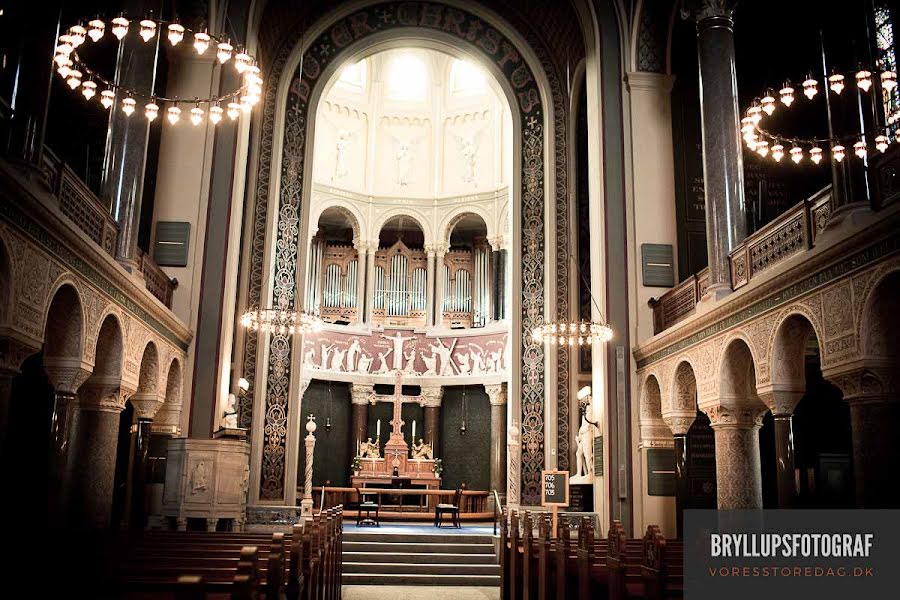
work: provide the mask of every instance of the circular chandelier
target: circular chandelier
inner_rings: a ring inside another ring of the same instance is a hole
[[[607,324],[587,321],[574,321],[572,322],[547,322],[535,328],[532,333],[533,339],[537,342],[543,342],[548,345],[555,346],[581,346],[609,342],[613,337],[613,331]]]
[[[274,309],[250,309],[242,315],[240,322],[242,326],[255,332],[261,331],[265,333],[285,335],[299,333],[303,334],[320,331],[325,324],[317,314],[300,311],[285,309]]]
[[[179,123],[183,111],[179,104],[185,106],[191,123],[198,127],[206,118],[214,126],[226,116],[234,121],[243,113],[249,113],[259,101],[262,89],[262,78],[256,60],[242,48],[235,49],[229,40],[203,31],[195,31],[179,23],[150,18],[131,20],[123,14],[107,23],[98,18],[74,25],[59,37],[54,56],[58,74],[73,91],[79,89],[87,101],[98,95],[100,104],[108,111],[116,101],[116,92],[122,93],[121,110],[129,117],[141,107],[148,121],[153,122],[162,111],[171,125]],[[192,37],[194,49],[198,55],[204,55],[212,46],[218,63],[223,66],[230,61],[242,79],[241,87],[220,96],[183,98],[143,93],[105,78],[87,64],[76,50],[87,42],[97,43],[106,35],[107,30],[120,42],[128,35],[138,35],[145,44],[164,33],[173,47],[182,42],[187,34]]]
[[[859,159],[867,159],[870,149],[865,131],[847,135],[819,138],[807,138],[781,135],[763,127],[764,119],[773,115],[777,109],[782,110],[791,108],[796,99],[795,89],[788,79],[776,95],[773,89],[767,89],[761,98],[754,99],[741,121],[741,130],[746,147],[764,158],[769,157],[778,163],[787,155],[795,164],[799,164],[807,157],[815,164],[819,164],[827,147],[836,162],[843,162],[850,148]],[[820,83],[827,86],[825,91],[840,97],[845,87],[854,85],[864,93],[872,93],[873,98],[883,93],[886,98],[895,92],[897,85],[897,74],[892,70],[874,71],[861,66],[858,71],[847,73],[834,72]],[[874,137],[869,137],[877,151],[884,153],[892,142],[891,130],[900,119],[900,109],[887,117],[887,125],[875,127]],[[802,83],[802,94],[811,102],[819,92],[820,82],[810,73]],[[900,130],[897,130],[896,141],[900,142]]]

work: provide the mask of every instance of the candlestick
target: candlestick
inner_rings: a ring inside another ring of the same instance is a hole
[[[412,425],[412,441],[414,445],[415,443],[416,429],[416,422],[417,421],[413,420]]]
[[[381,424],[381,420],[379,419],[377,420],[376,429],[376,436],[379,437],[380,437]]]

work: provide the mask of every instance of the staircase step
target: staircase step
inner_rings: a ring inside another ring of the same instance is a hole
[[[388,541],[396,543],[418,543],[441,544],[491,544],[493,540],[491,535],[468,534],[415,533],[391,533],[347,531],[343,534],[343,541],[364,542],[371,542]]]
[[[393,554],[404,553],[429,553],[482,554],[495,552],[493,544],[476,544],[424,543],[395,543],[386,541],[380,542],[364,542],[350,541],[345,538],[342,545],[344,552],[381,552]]]
[[[495,564],[436,564],[432,563],[424,564],[392,563],[375,562],[371,563],[353,562],[343,562],[343,573],[394,574],[402,576],[403,575],[499,575],[499,565]]]
[[[409,553],[367,552],[348,551],[344,550],[343,555],[344,564],[352,562],[426,564],[434,563],[445,564],[497,564],[496,554],[491,553],[478,554],[470,553],[441,553],[431,552]]]
[[[342,576],[342,585],[403,585],[420,586],[424,585],[443,586],[486,586],[497,587],[500,583],[500,575],[451,575],[387,574],[361,573],[348,573],[344,572]]]

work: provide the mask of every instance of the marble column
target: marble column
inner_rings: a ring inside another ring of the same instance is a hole
[[[700,86],[706,214],[706,227],[709,267],[709,295],[715,299],[731,292],[729,253],[746,237],[747,231],[743,184],[742,150],[739,129],[738,89],[736,81],[733,10],[733,0],[724,0],[720,2],[689,3],[702,6],[691,11],[696,21]]]
[[[520,429],[516,420],[513,421],[507,432],[507,494],[506,499],[507,507],[514,508],[519,505],[521,450],[521,438]]]
[[[366,251],[366,281],[365,304],[365,323],[371,326],[373,323],[373,314],[375,294],[375,254],[377,250],[378,241],[368,242],[365,247]]]
[[[434,325],[440,328],[443,324],[444,286],[444,275],[445,271],[444,258],[448,249],[448,245],[444,245],[436,248],[435,260],[434,297]]]
[[[426,295],[426,327],[434,326],[435,285],[435,276],[436,272],[435,265],[435,250],[433,246],[426,246],[427,266]]]
[[[105,528],[110,525],[119,428],[119,417],[132,390],[125,390],[119,383],[107,378],[92,377],[79,391],[70,429],[71,446],[64,484],[67,491],[65,495],[69,500],[70,521],[73,526],[88,529]]]
[[[706,409],[715,435],[716,457],[717,503],[718,509],[762,509],[762,488],[759,446],[759,430],[762,424],[763,409],[758,407],[748,408],[735,408],[719,405]]]
[[[365,245],[361,243],[355,243],[354,246],[357,251],[357,287],[356,292],[357,296],[356,309],[356,323],[361,325],[364,321],[366,298],[366,288],[368,275],[366,267],[366,252]]]
[[[503,302],[502,283],[502,276],[500,250],[494,247],[491,252],[491,321],[497,321],[502,318],[500,315]]]
[[[440,446],[440,415],[443,392],[443,386],[422,386],[421,393],[424,398],[424,428],[423,437],[426,443],[431,444],[435,458],[442,458],[442,454]]]
[[[154,392],[133,394],[130,399],[137,417],[137,425],[132,432],[132,440],[133,454],[128,489],[129,522],[132,529],[143,530],[147,523],[148,494],[147,477],[149,445],[153,420],[163,403],[165,397],[161,398]]]
[[[900,480],[895,472],[900,460],[900,444],[895,440],[900,429],[900,400],[895,391],[892,395],[886,382],[891,382],[891,369],[871,369],[861,368],[835,376],[829,375],[825,376],[841,389],[845,401],[849,404],[850,412],[856,503],[858,508],[897,508],[900,504]]]
[[[498,384],[485,384],[484,387],[489,399],[491,410],[490,466],[490,484],[491,490],[496,490],[500,497],[501,505],[506,499],[506,451],[507,383]],[[494,499],[492,494],[488,500],[489,507],[493,507]]]
[[[373,393],[373,389],[371,385],[359,384],[352,384],[351,391],[352,413],[351,437],[350,442],[352,446],[351,451],[351,456],[357,456],[358,445],[367,440],[369,396]]]
[[[313,515],[313,502],[312,493],[313,483],[314,453],[316,441],[314,433],[317,428],[314,415],[309,415],[306,425],[307,435],[304,439],[305,451],[305,466],[304,491],[300,506],[301,506],[301,517],[311,519]]]
[[[48,0],[40,3],[16,2],[7,5],[4,20],[15,25],[8,32],[15,37],[7,42],[12,46],[17,46],[21,51],[17,64],[5,66],[9,71],[17,74],[13,103],[15,109],[9,122],[8,138],[2,140],[1,148],[12,156],[37,168],[41,166],[51,83],[55,65],[52,61],[56,44],[57,26],[61,13],[61,0]]]
[[[675,417],[662,417],[666,424],[671,431],[674,439],[675,468],[676,484],[676,534],[679,539],[683,539],[683,532],[684,510],[687,505],[690,492],[688,467],[686,459],[686,436],[696,417],[695,415]]]
[[[776,456],[776,468],[778,495],[778,507],[783,509],[792,508],[796,499],[797,493],[795,473],[794,446],[792,427],[792,417],[794,410],[804,394],[804,390],[767,390],[757,392],[760,398],[773,414],[774,420]]]

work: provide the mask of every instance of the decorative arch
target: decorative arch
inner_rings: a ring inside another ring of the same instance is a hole
[[[13,261],[5,240],[0,236],[0,327],[10,325],[10,318],[13,299],[17,297],[14,287],[15,278]]]
[[[673,380],[671,388],[671,399],[668,406],[663,406],[663,413],[673,412],[696,413],[698,401],[698,383],[697,372],[692,362],[687,357],[681,357],[673,373]]]
[[[110,380],[121,378],[124,360],[124,332],[119,314],[115,311],[109,309],[101,319],[96,338],[96,343],[94,352],[95,360],[93,372],[90,379],[99,378]]]
[[[366,225],[366,220],[354,203],[342,198],[330,196],[320,201],[310,216],[310,223],[318,223],[323,213],[332,209],[337,209],[347,216],[351,223],[353,230],[355,240],[363,240],[363,232],[367,232]]]
[[[455,208],[449,213],[445,217],[440,225],[440,236],[438,239],[439,243],[448,243],[456,224],[466,215],[475,215],[482,219],[485,225],[487,238],[490,239],[497,235],[497,227],[486,210],[482,207],[473,205],[471,206],[460,206]]]
[[[373,241],[378,241],[381,230],[390,219],[397,217],[405,217],[414,221],[419,227],[423,233],[425,245],[431,244],[434,239],[434,234],[429,225],[429,220],[419,211],[412,207],[399,207],[387,210],[376,218],[373,222],[369,234]]]
[[[165,406],[172,406],[182,404],[182,368],[181,361],[177,357],[172,359],[168,367],[165,382]]]
[[[716,387],[719,399],[728,399],[745,400],[756,397],[757,364],[756,355],[749,339],[743,332],[739,332],[727,338],[716,372]]]
[[[635,14],[632,39],[631,58],[632,68],[637,71],[664,73],[670,73],[671,33],[677,10],[678,3],[670,0],[639,0]]]
[[[798,305],[790,308],[782,314],[773,329],[769,344],[768,354],[770,379],[773,384],[783,385],[787,384],[799,390],[805,389],[805,349],[810,336],[813,336],[821,352],[823,348],[821,330],[817,327],[815,318],[808,310]]]
[[[69,276],[58,279],[50,295],[51,300],[47,306],[47,310],[43,317],[44,325],[44,358],[82,360],[86,326],[84,316],[84,310],[81,296],[73,280]]]
[[[661,387],[656,373],[650,373],[644,380],[642,387],[640,411],[641,421],[656,419],[662,419],[662,396]]]
[[[872,357],[887,357],[896,360],[900,359],[900,316],[897,311],[897,299],[900,292],[900,265],[893,265],[876,276],[872,282],[868,292],[863,301],[859,327],[859,336],[860,346],[863,356]]]
[[[159,353],[156,345],[152,340],[147,342],[142,353],[140,365],[137,394],[156,394],[159,383]]]

